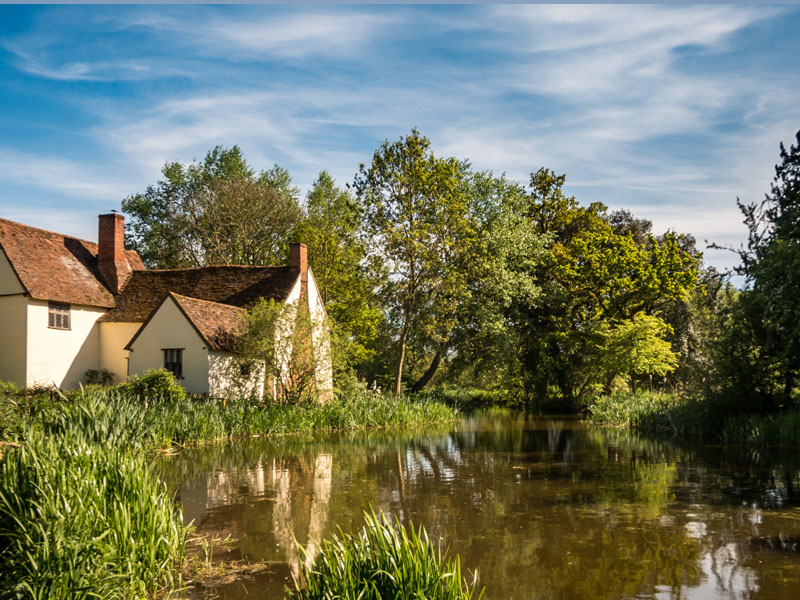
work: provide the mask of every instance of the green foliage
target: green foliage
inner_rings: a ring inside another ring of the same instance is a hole
[[[754,447],[796,447],[800,446],[800,410],[794,410],[766,415],[737,415],[726,418],[722,427],[721,438],[725,444],[743,444]]]
[[[291,598],[299,600],[319,600],[337,598],[344,600],[418,599],[435,600],[465,600],[483,595],[475,593],[477,574],[471,583],[462,578],[459,557],[451,560],[433,544],[424,528],[415,529],[412,525],[409,530],[397,523],[393,526],[387,516],[365,513],[366,524],[357,535],[349,535],[342,532],[321,543],[318,555],[303,552],[307,559],[302,568],[302,579],[295,581],[295,590],[288,590]]]
[[[207,153],[203,161],[186,165],[176,162],[164,164],[162,179],[142,192],[122,200],[122,210],[130,216],[126,226],[126,245],[138,252],[147,267],[165,268],[192,267],[208,264],[278,264],[283,262],[285,245],[301,217],[296,188],[292,187],[288,172],[276,165],[273,169],[258,174],[248,165],[238,146],[228,149],[218,146]]]
[[[309,261],[321,296],[326,306],[337,341],[336,350],[333,354],[339,362],[334,372],[337,377],[352,367],[361,365],[373,358],[376,351],[374,346],[383,317],[375,292],[382,275],[379,265],[368,262],[366,243],[359,235],[361,207],[348,191],[337,187],[332,177],[324,170],[319,175],[306,199],[306,214],[296,233],[296,238],[307,244]]]
[[[745,277],[747,286],[729,312],[723,326],[718,398],[724,403],[729,396],[737,410],[767,412],[790,406],[800,399],[797,387],[800,374],[800,304],[797,299],[800,286],[800,130],[795,144],[787,150],[781,143],[780,151],[781,163],[776,166],[776,173],[770,192],[760,204],[740,205],[749,233],[747,247],[739,252],[742,262],[737,272]]]
[[[174,587],[173,573],[182,561],[186,531],[165,487],[150,471],[144,457],[108,439],[100,441],[88,439],[79,426],[71,426],[56,437],[36,428],[26,428],[23,446],[7,451],[0,463],[0,596],[11,598],[77,599],[82,598],[151,598],[159,591]]]
[[[114,379],[114,374],[105,369],[96,370],[94,369],[88,369],[85,374],[85,380],[88,385],[100,385],[104,386],[111,385]]]
[[[182,399],[186,397],[186,392],[182,386],[177,382],[173,374],[165,369],[158,369],[156,370],[146,370],[143,376],[139,376],[133,375],[125,382],[118,386],[123,393],[127,393],[144,400],[148,400],[152,398],[170,398],[176,400]]]
[[[638,313],[631,319],[613,327],[604,327],[600,333],[602,339],[599,355],[601,366],[605,373],[608,388],[618,375],[625,374],[629,377],[631,388],[635,391],[637,375],[658,375],[662,377],[677,367],[677,357],[668,341],[663,338],[672,328],[657,317]]]
[[[390,270],[381,292],[397,349],[393,389],[396,395],[401,394],[404,362],[409,333],[422,321],[432,336],[441,341],[446,340],[455,324],[456,309],[464,291],[464,282],[457,267],[460,258],[468,253],[475,231],[468,217],[468,195],[464,192],[468,164],[453,158],[442,159],[434,156],[430,149],[430,142],[415,129],[408,135],[395,142],[385,141],[375,153],[370,167],[362,164],[354,182],[354,188],[363,208],[363,234],[370,244],[370,251]]]
[[[708,405],[700,399],[673,394],[640,391],[636,393],[621,392],[611,395],[600,396],[592,400],[588,408],[588,419],[599,424],[656,432],[660,432],[691,436],[698,436],[709,433],[710,413]]]

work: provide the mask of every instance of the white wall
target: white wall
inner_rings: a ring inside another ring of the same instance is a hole
[[[324,402],[332,398],[333,394],[332,365],[330,332],[328,328],[326,311],[313,274],[309,267],[309,280],[308,285],[309,303],[312,325],[312,340],[317,368],[316,373],[316,383],[320,401]]]
[[[143,323],[109,322],[100,322],[100,328],[99,369],[104,369],[114,374],[114,383],[119,383],[127,380],[128,366],[128,352],[125,348]]]
[[[254,367],[252,372],[245,378],[241,376],[240,364],[233,353],[209,351],[208,356],[209,388],[209,395],[218,398],[229,398],[247,396],[263,397],[264,383],[264,364],[259,367]]]
[[[129,356],[130,366],[130,375],[142,375],[145,370],[163,368],[164,349],[175,348],[183,348],[183,379],[179,382],[190,393],[209,393],[209,379],[208,372],[209,366],[208,351],[202,339],[171,298],[167,298],[144,328],[135,341]]]
[[[77,305],[70,305],[70,330],[52,329],[48,327],[48,302],[28,298],[27,311],[27,362],[26,385],[53,385],[67,389],[77,388],[80,382],[84,381],[85,372],[90,369],[97,369],[99,364],[99,325],[96,320],[105,313],[107,309]]]

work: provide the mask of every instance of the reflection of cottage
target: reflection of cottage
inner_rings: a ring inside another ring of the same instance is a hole
[[[213,266],[189,269],[146,270],[136,252],[124,250],[124,219],[117,213],[99,216],[99,244],[0,219],[0,379],[12,381],[19,386],[52,385],[70,389],[78,386],[88,370],[108,370],[119,382],[144,370],[164,367],[172,371],[189,392],[217,395],[225,391],[227,369],[234,355],[233,339],[243,313],[263,297],[296,306],[309,314],[316,362],[315,383],[323,398],[328,396],[332,387],[327,332],[324,326],[325,310],[308,263],[305,244],[292,244],[289,266]]]

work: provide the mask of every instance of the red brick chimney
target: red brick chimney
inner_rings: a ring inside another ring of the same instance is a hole
[[[98,258],[98,268],[109,290],[114,294],[118,294],[130,274],[131,270],[126,259],[124,251],[124,216],[118,213],[99,215]]]
[[[307,283],[308,279],[307,245],[303,243],[290,243],[290,267],[299,269],[301,274],[301,282]]]
[[[300,270],[300,275],[301,287],[300,294],[302,300],[308,297],[308,273],[307,250],[306,244],[302,243],[290,243],[290,267]]]

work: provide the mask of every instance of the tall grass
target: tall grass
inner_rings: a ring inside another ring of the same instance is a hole
[[[721,436],[724,443],[733,444],[743,444],[766,447],[787,446],[800,446],[800,409],[795,409],[790,411],[765,415],[746,415],[732,416],[725,419],[722,428]]]
[[[462,578],[459,557],[452,560],[431,542],[424,528],[408,530],[398,524],[394,527],[385,515],[365,514],[366,524],[358,534],[352,535],[341,533],[322,543],[316,556],[301,552],[305,558],[300,579],[295,581],[295,590],[289,592],[289,597],[298,600],[382,600],[386,599],[469,600],[475,596],[476,576],[471,583]]]
[[[186,532],[166,487],[151,472],[143,456],[113,443],[100,444],[72,426],[56,438],[39,429],[28,429],[23,446],[7,452],[0,463],[0,596],[11,598],[53,599],[110,598],[150,598],[159,590],[173,586],[173,570],[182,560]]]
[[[707,407],[702,401],[689,397],[684,397],[674,394],[641,391],[636,393],[620,393],[598,397],[588,406],[588,419],[593,422],[605,425],[638,429],[645,431],[669,433],[686,436],[700,436],[707,430],[709,411]]]

